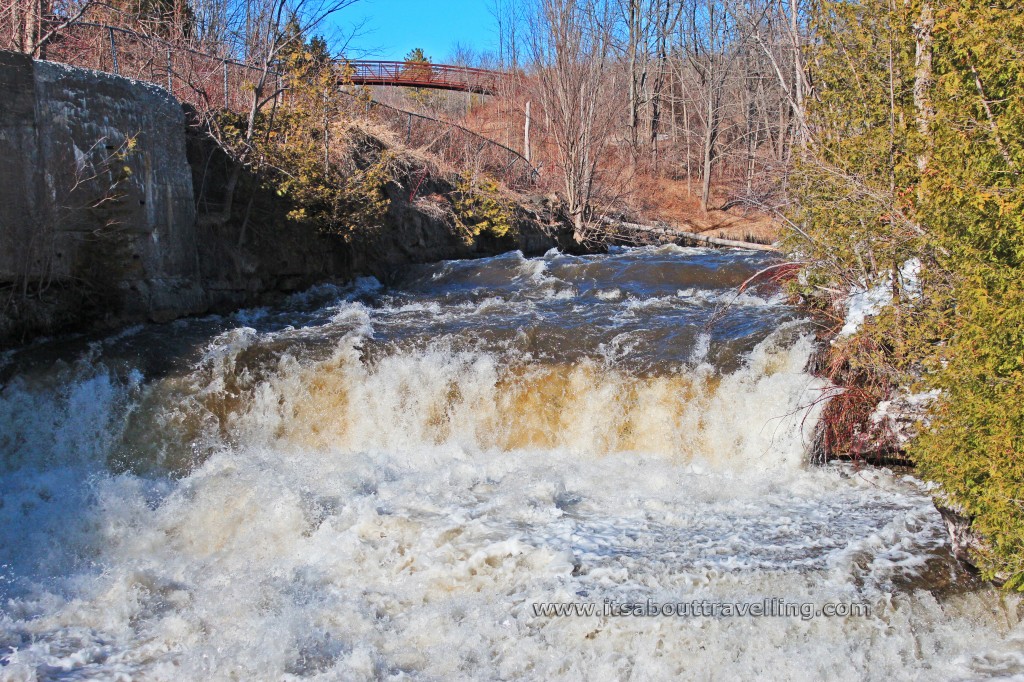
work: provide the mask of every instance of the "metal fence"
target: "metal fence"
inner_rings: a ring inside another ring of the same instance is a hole
[[[398,133],[407,147],[419,149],[432,153],[454,168],[477,174],[485,174],[501,181],[507,186],[514,189],[526,189],[534,185],[538,178],[538,172],[522,154],[506,146],[482,136],[460,125],[421,114],[410,112],[371,100],[362,102],[362,115],[383,124]]]
[[[249,107],[254,86],[261,76],[263,70],[235,60],[122,28],[87,22],[77,22],[64,28],[47,43],[43,59],[107,72],[158,85],[166,89],[177,98],[203,111],[219,109],[245,110]]]

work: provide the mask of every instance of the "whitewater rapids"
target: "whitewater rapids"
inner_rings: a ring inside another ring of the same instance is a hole
[[[951,562],[943,528],[923,483],[903,473],[849,466],[812,467],[806,461],[826,385],[804,371],[813,347],[812,327],[777,291],[762,287],[737,295],[737,285],[769,262],[762,254],[665,247],[616,251],[602,256],[506,256],[412,268],[388,280],[314,289],[273,308],[128,330],[111,337],[52,340],[0,357],[0,678],[7,680],[603,679],[1024,679],[1022,601],[977,584]],[[632,617],[543,615],[535,603],[756,602],[774,598],[801,604],[864,604],[871,614],[839,617]]]

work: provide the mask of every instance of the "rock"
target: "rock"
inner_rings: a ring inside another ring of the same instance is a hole
[[[896,449],[902,449],[904,445],[917,435],[918,425],[926,420],[929,406],[940,395],[938,390],[919,393],[898,392],[892,399],[880,402],[869,418],[872,429],[884,435]]]
[[[989,546],[987,540],[973,529],[972,518],[959,508],[945,503],[939,499],[934,499],[933,503],[943,519],[951,542],[951,553],[965,568],[975,574],[980,572],[974,561],[973,554],[983,554],[989,552]],[[999,572],[994,575],[990,582],[997,586],[1003,585],[1011,576],[1007,573]]]

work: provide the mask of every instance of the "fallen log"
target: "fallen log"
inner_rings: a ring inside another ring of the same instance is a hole
[[[748,249],[762,251],[780,252],[779,248],[773,245],[769,245],[736,240],[712,237],[697,233],[675,230],[649,225],[645,225],[623,221],[605,220],[606,224],[620,226],[629,230],[642,232],[670,240],[674,243],[679,242],[706,244],[711,246]]]

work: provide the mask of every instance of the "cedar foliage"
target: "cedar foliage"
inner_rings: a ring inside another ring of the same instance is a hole
[[[936,112],[930,135],[931,161],[921,183],[920,217],[946,252],[941,263],[951,274],[943,338],[947,342],[936,348],[930,380],[944,392],[931,424],[911,450],[924,475],[941,483],[949,500],[974,516],[974,528],[987,538],[990,547],[977,561],[988,577],[1006,577],[1008,586],[1024,590],[1024,181],[1024,67],[1019,56],[1024,43],[1024,16],[1018,3],[966,1],[936,7],[934,104]]]
[[[492,180],[484,178],[474,180],[472,173],[464,172],[457,178],[452,200],[455,215],[468,241],[482,234],[486,234],[496,238],[505,237],[513,228],[512,203],[501,196],[499,185]]]
[[[813,262],[802,290],[809,295],[883,284],[892,288],[894,303],[851,338],[831,350],[875,386],[889,379],[911,390],[942,389],[908,452],[924,477],[941,484],[940,498],[973,518],[973,527],[987,539],[987,548],[973,557],[985,577],[1005,580],[1007,587],[1024,590],[1024,185],[1020,174],[1024,163],[1024,15],[1015,1],[948,0],[934,3],[932,79],[927,91],[931,112],[919,130],[914,99],[915,22],[920,20],[921,0],[905,3],[824,0],[812,9],[818,37],[810,56],[817,95],[810,115],[818,143],[794,171],[795,207],[790,216],[804,236],[791,242],[792,249]],[[911,291],[899,277],[899,266],[913,256],[922,260],[921,283]]]
[[[356,231],[381,228],[390,203],[384,188],[395,176],[394,155],[354,128],[345,116],[344,97],[339,87],[350,75],[348,68],[332,61],[325,41],[315,36],[307,42],[298,40],[293,48],[283,51],[278,67],[290,84],[285,100],[257,116],[249,166],[264,187],[285,199],[292,208],[287,214],[288,221],[312,226],[323,233],[348,237]],[[222,112],[220,124],[228,148],[241,148],[246,123],[243,116],[232,112]],[[286,30],[299,31],[293,23]]]

